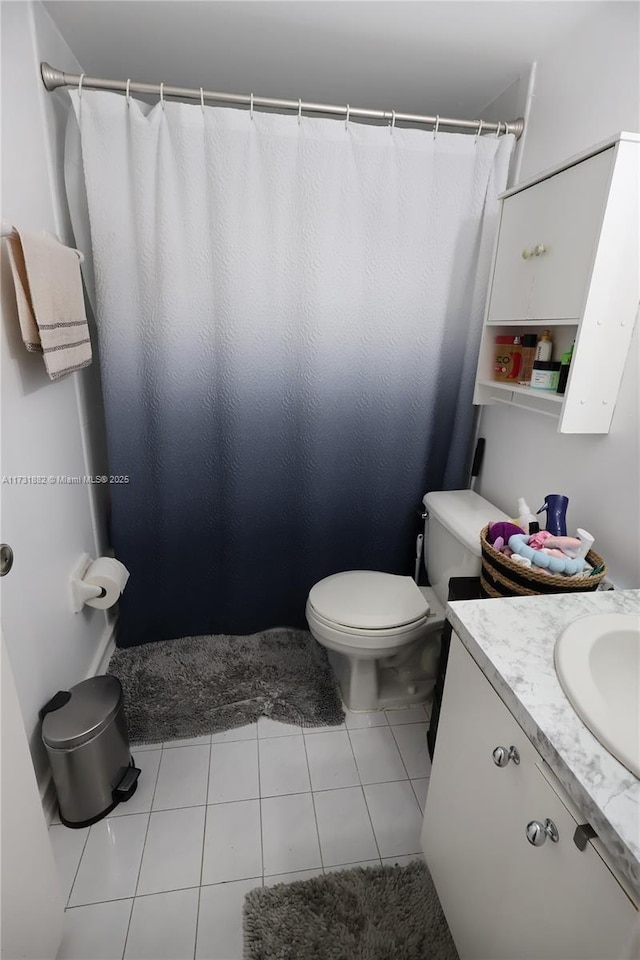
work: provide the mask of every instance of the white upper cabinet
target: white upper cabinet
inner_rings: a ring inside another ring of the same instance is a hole
[[[508,403],[557,418],[559,433],[602,434],[609,432],[634,326],[640,292],[640,134],[622,133],[503,195],[500,221],[478,363],[474,404]],[[550,328],[554,345],[553,360],[557,361],[575,343],[565,394],[549,393],[519,383],[493,380],[497,335],[541,334],[544,328]]]
[[[504,200],[488,318],[493,321],[534,320],[552,321],[567,319],[579,320],[583,312],[609,185],[615,151],[613,147]]]

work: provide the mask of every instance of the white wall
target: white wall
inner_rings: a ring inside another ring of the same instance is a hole
[[[598,9],[572,35],[570,41],[559,44],[538,58],[534,93],[520,177],[524,180],[621,130],[638,131],[640,127],[639,55],[640,8],[636,2],[611,2]]]
[[[2,639],[0,661],[1,682],[1,758],[2,768],[1,816],[2,892],[1,954],[4,960],[54,960],[61,940],[63,921],[63,904],[53,854],[41,805],[10,665],[7,658],[4,638]]]
[[[547,417],[501,405],[483,408],[479,433],[487,439],[486,455],[478,491],[505,511],[514,514],[518,496],[525,496],[534,511],[540,506],[546,493],[564,493],[570,497],[569,525],[586,527],[596,538],[595,548],[608,560],[610,578],[620,587],[640,587],[640,474],[638,366],[638,322],[636,328],[610,432],[607,436],[574,436],[557,434],[555,422]],[[610,3],[605,11],[599,10],[573,34],[571,45],[562,44],[539,57],[526,139],[523,147],[519,180],[528,178],[620,130],[639,131],[638,42],[639,8],[635,3]],[[512,99],[522,95],[511,90]]]
[[[70,612],[68,574],[84,551],[93,555],[105,549],[104,503],[92,499],[93,489],[84,485],[32,486],[3,483],[0,490],[2,540],[12,546],[16,555],[12,572],[2,580],[2,627],[14,673],[19,700],[41,789],[48,779],[48,766],[39,738],[38,710],[56,691],[70,686],[91,674],[110,633],[105,613],[87,608],[79,615]],[[40,4],[4,3],[2,9],[2,218],[27,229],[60,233],[70,242],[61,187],[60,151],[63,138],[64,101],[47,94],[40,81],[39,62],[43,58],[75,73],[80,67]],[[20,339],[13,291],[4,248],[2,252],[1,341],[2,396],[2,475],[80,476],[104,472],[97,364],[54,383],[48,381],[41,356],[27,353]]]

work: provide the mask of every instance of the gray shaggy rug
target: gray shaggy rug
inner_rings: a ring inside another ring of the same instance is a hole
[[[156,642],[128,648],[116,649],[106,670],[122,682],[130,740],[135,743],[154,743],[221,732],[253,722],[263,715],[278,721],[306,726],[338,725],[345,719],[335,679],[324,650],[307,631],[284,628],[277,628],[246,636],[203,636]]]
[[[357,868],[297,882],[252,890],[246,895],[244,905],[244,960],[457,960],[458,956],[427,867],[422,861],[416,861],[406,866],[382,866],[371,868]]]

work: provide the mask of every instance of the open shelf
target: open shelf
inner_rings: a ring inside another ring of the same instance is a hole
[[[504,381],[483,380],[478,382],[480,386],[489,388],[507,393],[511,393],[561,404],[564,400],[564,395],[549,391],[546,391]]]
[[[580,322],[579,319],[568,319],[540,320],[487,320],[485,326],[521,327],[528,328],[540,327],[550,329],[557,326],[572,326],[577,327]]]

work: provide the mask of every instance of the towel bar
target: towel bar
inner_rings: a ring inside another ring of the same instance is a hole
[[[0,235],[3,238],[8,237],[15,233],[16,229],[13,224],[3,219],[1,222]],[[81,251],[75,250],[80,263],[84,262],[84,256]],[[59,237],[55,237],[60,243],[64,242]]]

